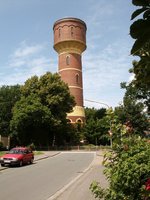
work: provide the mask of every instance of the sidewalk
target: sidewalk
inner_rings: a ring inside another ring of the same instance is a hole
[[[39,160],[46,159],[46,158],[55,156],[61,153],[62,152],[56,151],[42,151],[43,154],[37,155],[34,156],[34,162]],[[7,169],[9,167],[1,167],[0,165],[0,171]]]
[[[46,158],[55,156],[61,153],[60,151],[43,151],[42,150],[43,154],[37,155],[35,155],[34,160],[35,161],[41,160]]]

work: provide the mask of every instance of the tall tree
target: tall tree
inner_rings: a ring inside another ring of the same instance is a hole
[[[104,145],[109,143],[108,136],[108,131],[110,128],[110,123],[106,116],[106,110],[105,108],[97,109],[91,108],[87,108],[85,109],[86,117],[86,123],[83,130],[84,134],[85,137],[88,143],[93,144],[100,145],[100,144]]]
[[[21,92],[22,96],[20,100],[15,105],[13,109],[13,115],[11,123],[11,129],[16,136],[17,136],[21,143],[28,144],[34,142],[37,144],[52,144],[53,141],[58,133],[59,127],[63,124],[67,123],[66,117],[66,113],[70,112],[75,104],[74,99],[70,94],[68,87],[60,78],[59,74],[52,74],[48,71],[46,74],[40,77],[34,76],[27,80],[21,88]]]
[[[0,87],[0,133],[2,136],[6,136],[10,135],[10,121],[12,117],[12,109],[14,105],[20,98],[20,87],[19,85],[16,85],[12,86],[4,86]]]
[[[125,124],[130,121],[130,125],[132,125],[133,131],[133,133],[138,134],[142,136],[146,134],[143,133],[149,129],[149,125],[147,113],[145,109],[145,104],[144,106],[143,102],[139,101],[137,98],[138,89],[134,87],[133,88],[133,83],[127,84],[122,82],[121,87],[126,90],[125,93],[123,100],[123,104],[115,108],[115,115],[117,115],[120,122],[120,123]]]

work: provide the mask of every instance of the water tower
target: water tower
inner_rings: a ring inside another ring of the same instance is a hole
[[[70,17],[68,18],[64,18],[57,21],[55,23],[53,27],[54,35],[54,48],[58,54],[58,71],[63,81],[68,84],[71,95],[75,96],[76,105],[73,109],[73,112],[69,113],[68,113],[67,117],[70,121],[72,123],[79,123],[77,122],[84,123],[85,121],[85,115],[83,101],[83,92],[82,71],[82,53],[86,48],[86,26],[85,22],[79,19]]]

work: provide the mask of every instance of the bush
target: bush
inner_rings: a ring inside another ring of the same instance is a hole
[[[150,144],[146,140],[139,138],[132,137],[123,139],[121,145],[113,150],[107,153],[104,158],[104,165],[106,168],[104,171],[109,183],[109,188],[105,189],[101,188],[98,183],[94,182],[91,185],[91,189],[94,194],[96,198],[100,199],[109,200],[148,200],[150,197]]]
[[[32,144],[28,145],[29,148],[34,151],[35,150],[35,146],[34,143],[30,143]]]

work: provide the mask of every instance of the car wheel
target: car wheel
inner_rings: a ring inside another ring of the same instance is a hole
[[[19,166],[20,167],[23,165],[23,161],[21,160],[20,159]]]
[[[1,164],[2,167],[6,166],[4,165],[6,164]]]
[[[33,164],[34,159],[33,158],[30,160],[30,164]]]

